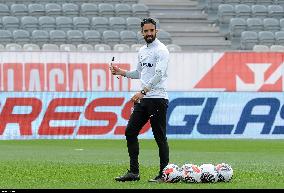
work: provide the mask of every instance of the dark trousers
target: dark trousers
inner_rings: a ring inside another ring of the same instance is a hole
[[[134,173],[139,173],[139,164],[138,160],[139,150],[138,136],[141,129],[146,124],[149,119],[151,124],[153,134],[159,150],[160,166],[160,174],[165,166],[169,163],[169,148],[166,135],[166,117],[168,105],[168,100],[161,98],[144,98],[146,99],[141,99],[140,103],[134,103],[134,109],[131,115],[128,123],[126,129],[125,134],[127,142],[128,151],[130,159],[130,171]]]

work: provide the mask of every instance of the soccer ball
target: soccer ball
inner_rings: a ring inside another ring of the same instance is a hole
[[[191,164],[184,164],[181,168],[181,177],[183,178],[181,178],[183,182],[190,183],[197,183],[201,182],[201,170],[197,165]]]
[[[216,170],[214,165],[212,164],[203,164],[200,166],[201,172],[201,182],[206,183],[211,182],[209,183],[214,183],[218,181],[218,174]]]
[[[218,174],[217,176],[218,178],[218,182],[228,182],[232,179],[233,175],[233,171],[232,167],[229,164],[223,163],[219,164],[218,163],[215,167]]]
[[[177,165],[173,164],[169,164],[163,169],[162,174],[162,178],[164,182],[174,183],[179,182],[181,178],[181,174],[180,169]]]

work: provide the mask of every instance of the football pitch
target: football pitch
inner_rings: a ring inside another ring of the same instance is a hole
[[[237,139],[231,140],[218,139],[214,140],[175,140],[169,139],[170,153],[170,163],[174,163],[181,167],[184,163],[193,163],[199,165],[206,163],[210,163],[215,164],[223,162],[230,164],[234,171],[233,179],[229,182],[188,184],[180,182],[175,184],[165,183],[150,183],[146,181],[154,176],[158,173],[159,162],[157,146],[154,140],[139,140],[140,148],[140,172],[141,180],[137,182],[116,182],[113,178],[125,173],[129,165],[129,160],[125,140],[105,140],[99,139],[87,140],[4,140],[0,141],[0,189],[218,189],[284,189],[284,140],[241,140]]]

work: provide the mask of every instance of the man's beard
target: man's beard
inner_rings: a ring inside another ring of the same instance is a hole
[[[151,36],[145,36],[144,38],[147,44],[149,44],[153,42],[155,40],[156,36],[149,35]],[[148,37],[153,37],[149,39],[148,38]]]

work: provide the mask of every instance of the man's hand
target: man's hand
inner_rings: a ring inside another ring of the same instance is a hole
[[[109,68],[113,76],[114,75],[120,75],[125,76],[125,72],[126,71],[122,70],[116,66],[114,66],[111,64]]]
[[[137,92],[131,99],[131,101],[135,102],[133,103],[138,103],[140,100],[141,99],[145,96],[140,92]]]

